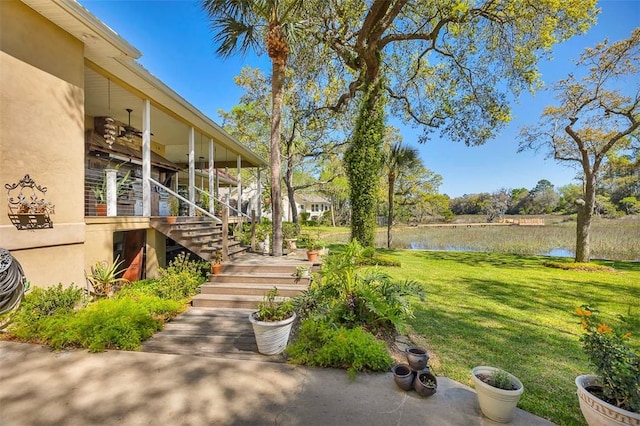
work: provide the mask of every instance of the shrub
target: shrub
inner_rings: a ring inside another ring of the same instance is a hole
[[[41,288],[34,288],[33,291],[26,295],[19,308],[16,312],[9,329],[13,335],[19,338],[26,339],[39,336],[44,325],[44,320],[55,315],[64,315],[73,311],[78,307],[87,302],[84,296],[84,290],[73,285],[65,288],[61,283],[57,285],[45,289]]]
[[[301,324],[297,339],[286,349],[292,363],[303,364],[311,366],[330,367],[346,369],[350,378],[355,378],[355,372],[368,370],[375,371],[385,371],[389,369],[392,361],[383,342],[376,340],[374,336],[361,327],[350,329],[342,327],[336,328],[325,322],[318,322],[311,320],[305,320]]]
[[[161,330],[166,316],[175,315],[181,311],[183,305],[177,301],[162,300],[156,297],[139,295],[137,298],[125,297],[97,301],[68,319],[65,329],[61,334],[69,341],[62,341],[57,334],[47,336],[51,346],[60,347],[74,342],[94,352],[102,351],[106,349],[115,349],[132,350],[139,349],[142,341],[152,336],[154,332]]]
[[[183,300],[196,294],[200,286],[205,280],[203,275],[203,271],[209,268],[209,263],[190,260],[188,254],[180,253],[169,265],[167,268],[159,268],[159,274],[160,276],[157,282],[145,283],[136,287],[137,288],[147,287],[146,291],[163,299],[176,300]]]
[[[354,240],[341,253],[329,255],[323,265],[321,282],[313,282],[309,291],[298,297],[294,303],[301,318],[324,318],[339,325],[350,327],[362,326],[377,333],[382,330],[402,329],[405,321],[413,316],[410,297],[415,296],[422,298],[424,294],[422,287],[413,281],[395,282],[386,274],[376,268],[364,269],[360,266],[365,258],[362,247]]]

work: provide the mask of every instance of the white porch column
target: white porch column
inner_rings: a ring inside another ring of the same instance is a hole
[[[150,181],[151,173],[151,158],[150,151],[151,141],[150,120],[150,101],[146,98],[143,103],[142,120],[142,181],[143,203],[143,217],[151,217],[151,185]]]
[[[215,183],[214,169],[215,165],[214,163],[215,155],[214,144],[213,139],[209,139],[209,149],[208,172],[208,178],[209,182],[208,191],[210,196],[208,209],[210,213],[214,213],[214,201],[215,189],[214,191]]]
[[[237,199],[238,197],[237,204],[238,214],[239,216],[241,211],[242,213],[242,198],[241,165],[241,155],[237,155]]]
[[[189,132],[189,176],[188,189],[189,187],[188,195],[190,203],[189,210],[189,216],[195,216],[195,210],[193,206],[195,202],[195,188],[194,190],[195,182],[195,154],[194,150],[195,142],[195,129],[192,127],[190,127]]]
[[[107,216],[112,217],[117,215],[117,170],[109,168],[110,169],[105,169],[106,189]]]

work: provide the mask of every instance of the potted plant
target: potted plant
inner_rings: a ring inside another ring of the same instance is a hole
[[[296,317],[291,301],[277,301],[278,289],[275,287],[266,294],[264,299],[258,306],[258,310],[249,314],[249,319],[252,325],[259,352],[266,355],[274,355],[283,352],[287,344],[293,322]]]
[[[416,392],[421,396],[426,397],[430,396],[436,393],[437,389],[437,379],[428,369],[426,370],[417,372],[415,378],[413,382],[413,387]]]
[[[596,375],[582,375],[577,377],[575,381],[581,410],[585,419],[590,426],[601,425],[640,425],[640,355],[629,347],[626,341],[630,337],[630,333],[624,333],[618,329],[614,329],[598,318],[597,311],[585,305],[575,310],[581,319],[581,324],[585,332],[580,339],[591,364],[595,367]]]
[[[518,378],[507,372],[498,368],[485,366],[479,366],[472,369],[472,378],[474,382],[480,408],[483,414],[487,417],[497,422],[506,423],[512,420],[517,404],[524,390],[523,384]]]
[[[301,278],[309,278],[310,276],[310,267],[307,265],[300,265],[296,267],[296,277]]]
[[[87,281],[92,287],[87,290],[94,298],[110,297],[123,286],[128,284],[129,280],[119,277],[123,271],[119,269],[119,268],[125,260],[120,261],[118,256],[115,261],[111,263],[105,260],[97,263],[91,267],[91,274],[86,277]]]
[[[167,223],[171,224],[176,223],[177,219],[177,217],[179,214],[179,208],[180,206],[178,198],[172,195],[171,197],[170,195],[170,216],[167,216],[166,219]]]
[[[308,261],[313,263],[317,262],[319,253],[320,245],[318,240],[311,236],[307,236],[306,240],[306,244],[307,252],[306,251]]]
[[[106,204],[107,200],[107,178],[105,173],[102,178],[92,189],[96,202],[96,216],[106,216],[107,209]],[[124,194],[128,188],[125,185],[129,184],[131,170],[128,170],[124,176],[116,178],[116,196],[120,196]]]
[[[211,270],[214,275],[219,275],[222,271],[222,250],[218,249],[213,254],[211,265]]]

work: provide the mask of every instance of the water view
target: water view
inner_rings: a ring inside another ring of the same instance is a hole
[[[493,252],[551,256],[558,257],[573,257],[575,253],[575,222],[555,220],[556,222],[549,221],[546,226],[526,226],[468,227],[462,226],[454,227],[402,227],[394,228],[393,248],[416,250],[431,250],[481,252]],[[598,259],[640,261],[640,220],[598,220],[592,225],[591,246],[591,258]],[[380,230],[375,243],[379,247],[386,247],[386,230]]]

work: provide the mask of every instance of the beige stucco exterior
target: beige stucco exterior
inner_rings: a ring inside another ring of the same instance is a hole
[[[46,286],[59,283],[83,285],[85,228],[83,208],[84,174],[83,162],[84,152],[84,101],[83,78],[84,48],[82,43],[19,1],[0,1],[0,181],[1,185],[16,183],[27,174],[39,185],[47,187],[46,199],[55,205],[55,213],[51,217],[55,225],[52,229],[18,230],[9,222],[7,202],[0,203],[0,247],[8,249],[21,264],[29,281],[35,286]]]
[[[98,262],[114,260],[114,249],[127,231],[145,231],[127,234],[127,241],[135,241],[137,248],[144,234],[146,277],[155,277],[166,256],[166,237],[150,226],[150,219],[132,209],[124,213],[139,216],[92,217],[85,211],[86,197],[93,197],[91,178],[98,168],[91,165],[98,156],[87,147],[86,131],[97,127],[93,119],[109,117],[137,128],[150,130],[141,138],[142,158],[137,164],[143,190],[138,189],[145,216],[156,214],[149,208],[158,196],[149,190],[151,179],[159,179],[157,170],[145,177],[144,169],[151,170],[150,151],[164,157],[173,164],[205,155],[209,144],[210,177],[220,167],[263,167],[268,164],[230,136],[219,126],[138,64],[139,52],[74,0],[0,0],[0,181],[1,187],[16,184],[27,175],[38,185],[47,188],[44,198],[56,208],[50,216],[53,228],[25,230],[13,223],[9,216],[26,218],[9,209],[6,195],[0,203],[0,248],[8,249],[20,263],[33,286],[44,287],[59,284],[84,286],[86,273]],[[117,158],[117,152],[101,151],[100,161],[106,162]],[[194,144],[197,130],[200,150],[196,155]],[[189,185],[196,186],[195,179],[190,179]],[[187,168],[194,170],[191,159]],[[126,133],[116,137],[126,139]],[[132,164],[132,158],[123,158]]]

